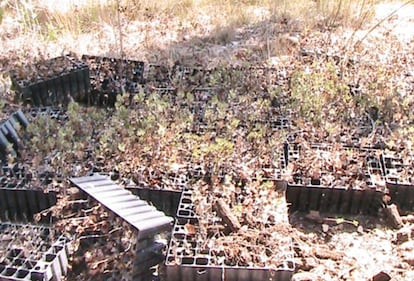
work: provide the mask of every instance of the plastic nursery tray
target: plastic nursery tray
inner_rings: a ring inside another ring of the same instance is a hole
[[[4,221],[6,220],[11,221],[33,221],[33,215],[51,207],[56,204],[57,200],[56,192],[53,191],[45,192],[40,188],[33,188],[30,183],[32,175],[23,169],[20,169],[17,164],[13,167],[7,166],[3,166],[0,175],[0,219]]]
[[[386,183],[392,202],[397,204],[401,210],[406,211],[414,211],[414,160],[412,155],[401,156],[396,153],[384,153],[382,156],[382,164],[383,164]]]
[[[65,109],[61,107],[37,107],[35,108],[29,108],[25,110],[24,111],[27,116],[28,119],[33,120],[40,117],[45,116],[55,120],[61,124],[65,123],[68,119],[68,117],[67,113]]]
[[[0,187],[0,216],[1,220],[14,221],[33,221],[33,215],[43,210],[47,209],[56,204],[56,192],[51,192],[45,193],[41,190],[25,189],[14,189]]]
[[[187,167],[180,168],[176,171],[172,171],[167,169],[159,168],[154,169],[149,167],[142,167],[140,171],[136,173],[134,177],[134,181],[137,185],[131,184],[133,185],[128,184],[127,187],[132,186],[132,187],[137,186],[141,188],[146,188],[158,190],[164,190],[177,191],[181,192],[186,186],[189,180],[193,175],[187,169]]]
[[[291,119],[290,121],[289,117],[283,116],[270,116],[270,117],[268,120],[269,126],[270,126],[272,130],[287,130],[291,128]]]
[[[21,140],[22,132],[28,125],[28,121],[26,117],[22,111],[19,110],[12,114],[10,118],[3,122],[0,126],[0,158],[5,164],[8,160],[8,156],[17,157],[19,154],[19,149],[21,146]]]
[[[135,93],[139,90],[138,87],[139,84],[144,84],[144,62],[125,59],[121,59],[99,56],[83,55],[82,60],[90,67],[90,76],[92,89],[89,96],[82,100],[82,102],[104,106],[114,106],[115,104],[117,95],[122,93],[122,88],[128,93]]]
[[[237,68],[241,71],[245,71],[249,78],[258,81],[263,88],[266,85],[276,85],[281,86],[287,83],[289,79],[286,70],[284,69],[272,67],[267,67],[254,66],[247,68]],[[267,90],[267,88],[262,90]]]
[[[134,186],[125,186],[130,191],[135,195],[136,195],[142,200],[148,201],[152,203],[156,208],[162,211],[167,215],[173,217],[176,215],[181,195],[181,191],[173,190],[157,189]]]
[[[262,181],[273,181],[276,185],[277,188],[286,188],[286,182],[282,179],[282,175],[286,167],[286,163],[282,149],[277,149],[272,151],[270,157],[262,160],[260,166],[261,166],[260,170],[256,173],[255,180]]]
[[[90,86],[89,69],[87,65],[69,56],[63,56],[40,62],[33,66],[33,72],[37,74],[32,77],[23,76],[17,71],[12,72],[12,82],[16,89],[20,94],[20,99],[26,104],[31,104],[38,107],[43,106],[55,106],[67,104],[73,99],[78,100],[90,91]]]
[[[193,203],[192,196],[193,191],[189,189],[186,189],[182,191],[177,211],[177,218],[189,220],[197,220],[197,215],[195,209],[195,207]]]
[[[0,280],[21,281],[38,281],[61,280],[68,270],[68,251],[67,246],[69,241],[63,236],[55,238],[51,228],[37,225],[25,225],[6,223],[0,223],[0,253],[1,257],[0,268]]]
[[[158,88],[181,87],[188,88],[203,87],[210,84],[212,71],[208,69],[204,69],[200,67],[192,66],[174,65],[173,67],[169,67],[164,65],[159,65],[151,64],[148,66],[147,77],[147,82],[148,84]]]
[[[341,176],[337,172],[330,170],[329,163],[319,161],[321,156],[330,161],[335,161],[335,156],[330,154],[333,146],[324,144],[312,145],[308,147],[298,144],[285,144],[285,159],[294,166],[303,165],[302,169],[311,169],[315,166],[320,166],[317,170],[318,178],[307,177],[294,169],[292,178],[287,184],[286,197],[289,207],[289,212],[300,211],[317,210],[323,212],[346,214],[367,214],[376,215],[382,204],[382,199],[385,189],[382,171],[378,151],[368,149],[342,148],[341,151],[342,155],[348,155],[354,153],[358,157],[352,159],[355,170],[350,171],[348,166],[344,167]],[[314,159],[306,159],[306,154],[312,151]],[[348,182],[351,178],[352,182]]]
[[[172,281],[206,281],[225,280],[230,281],[271,280],[284,281],[291,280],[294,270],[293,253],[291,244],[286,236],[287,240],[279,250],[279,257],[282,261],[278,266],[259,266],[221,265],[217,257],[213,254],[211,249],[201,241],[197,239],[195,234],[199,232],[198,222],[191,220],[177,220],[174,226],[170,243],[166,259],[166,279]],[[191,225],[192,232],[187,231],[187,225]]]
[[[201,281],[228,280],[230,281],[235,280],[239,281],[248,280],[275,280],[279,281],[290,280],[294,271],[293,252],[290,238],[286,237],[286,243],[282,243],[284,246],[279,249],[278,259],[283,261],[276,267],[244,266],[219,264],[217,258],[208,247],[206,243],[196,238],[196,234],[199,232],[198,219],[192,197],[192,190],[187,189],[183,191],[177,213],[176,221],[172,233],[172,235],[166,258],[166,278],[171,281],[178,280],[183,281],[190,280]]]

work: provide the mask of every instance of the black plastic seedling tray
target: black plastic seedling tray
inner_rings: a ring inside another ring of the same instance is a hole
[[[10,116],[11,117],[0,124],[0,159],[2,160],[3,164],[8,162],[8,156],[18,157],[20,153],[19,150],[22,146],[22,142],[21,138],[23,134],[24,129],[28,126],[28,121],[26,117],[22,111],[18,110]]]
[[[55,237],[51,228],[37,225],[28,225],[5,223],[0,223],[0,249],[2,260],[0,263],[0,280],[15,281],[38,281],[61,280],[66,274],[68,270],[68,250],[67,246],[69,242],[65,236]]]
[[[33,215],[38,213],[55,205],[57,201],[57,197],[55,192],[48,192],[46,193],[41,190],[12,188],[8,188],[0,187],[0,216],[1,220],[6,221],[33,221]]]
[[[283,178],[283,174],[286,168],[286,163],[282,149],[275,149],[268,158],[261,159],[260,170],[256,174],[254,180],[261,181],[265,181],[274,182],[277,188],[282,189],[286,188],[286,182]]]
[[[271,129],[275,131],[282,130],[289,130],[291,127],[292,124],[291,119],[285,116],[277,116],[271,115],[268,119],[268,121],[267,121]]]
[[[56,120],[58,123],[63,124],[67,121],[68,121],[68,116],[65,108],[59,107],[37,107],[35,108],[29,108],[24,110],[27,117],[31,121],[37,118],[41,117],[46,116],[49,118]]]
[[[289,212],[293,212],[297,211],[306,212],[310,210],[316,210],[325,213],[360,215],[358,214],[377,215],[382,205],[383,192],[370,189],[359,190],[334,187],[311,185],[297,185],[287,183],[286,198],[289,208]]]
[[[56,106],[68,104],[72,99],[79,100],[90,91],[90,84],[89,69],[87,65],[69,56],[63,56],[40,62],[32,67],[38,75],[34,76],[30,78],[19,73],[19,70],[12,72],[12,80],[13,84],[20,96],[20,100],[25,104],[30,104],[37,107],[46,106]],[[33,75],[31,72],[24,75]]]
[[[284,260],[277,266],[257,266],[217,265],[217,258],[212,254],[212,250],[201,241],[197,240],[195,233],[199,231],[198,223],[193,220],[183,220],[181,219],[176,221],[173,229],[172,236],[166,259],[166,278],[170,281],[213,281],[218,280],[239,281],[262,280],[286,281],[291,280],[294,271],[293,252],[289,242],[286,243],[286,248],[278,249]],[[193,228],[194,233],[187,230],[188,224]]]
[[[198,218],[192,196],[193,191],[190,189],[185,189],[182,193],[177,212],[175,225],[172,231],[172,235],[166,258],[166,278],[170,281],[185,281],[189,280],[200,281],[228,280],[230,281],[265,280],[290,281],[294,271],[293,252],[290,238],[286,237],[286,243],[282,243],[284,246],[280,248],[278,256],[282,261],[278,266],[247,266],[219,264],[217,257],[205,242],[197,239],[197,235],[200,231]]]
[[[384,153],[382,156],[382,162],[387,186],[392,202],[396,204],[402,211],[414,211],[414,163],[412,155],[401,156],[396,153]]]
[[[186,189],[182,191],[179,201],[179,204],[177,210],[176,217],[180,219],[190,220],[193,221],[198,219],[195,209],[195,205],[193,204],[192,195],[193,191],[190,189]]]
[[[131,94],[139,91],[139,85],[144,84],[144,62],[125,59],[121,59],[99,56],[83,55],[82,60],[90,67],[91,93],[81,101],[88,104],[92,104],[102,106],[108,106],[113,107],[115,104],[117,96],[124,91]]]
[[[40,187],[32,185],[33,175],[30,170],[25,165],[17,164],[12,165],[5,165],[1,167],[0,176],[0,219],[4,221],[33,221],[33,215],[38,213],[55,205],[57,201],[57,195],[55,191],[45,191]],[[50,215],[42,217],[42,221],[46,221],[49,219]]]
[[[293,170],[291,178],[287,183],[286,198],[289,208],[289,212],[316,210],[322,212],[341,214],[364,214],[377,215],[379,209],[382,205],[382,198],[386,190],[382,171],[381,162],[379,158],[379,152],[375,150],[367,149],[348,148],[344,147],[340,148],[340,153],[341,157],[345,155],[356,155],[356,158],[338,160],[335,154],[330,154],[333,148],[331,144],[314,144],[306,146],[299,144],[291,144],[289,143],[285,145],[285,158],[288,164],[294,167],[300,165],[304,166],[300,169],[312,171],[313,165],[317,167],[320,166],[316,171],[317,176],[313,178],[309,175],[304,175],[302,170]],[[334,166],[329,167],[329,161],[335,161],[350,162],[342,165],[343,171],[334,171]],[[325,157],[328,161],[327,163],[319,161],[319,157]],[[348,170],[352,166],[346,166],[354,161],[353,167],[358,169]],[[306,159],[306,155],[312,155],[312,160]],[[307,154],[310,150],[313,154]],[[307,167],[305,163],[309,162]]]
[[[173,86],[171,79],[171,75],[170,68],[164,65],[157,65],[152,64],[148,65],[147,77],[146,82],[156,88],[172,88]]]
[[[192,88],[203,87],[211,84],[211,75],[213,70],[208,69],[204,69],[200,67],[193,66],[175,65],[171,67],[164,65],[159,65],[151,64],[148,66],[147,77],[146,82],[153,87],[161,88],[178,87],[189,89]]]
[[[152,203],[157,209],[162,211],[168,216],[175,217],[178,209],[178,208],[181,195],[181,191],[171,190],[157,189],[147,188],[135,186],[125,186],[130,191],[135,195],[136,195],[142,200],[148,201]]]

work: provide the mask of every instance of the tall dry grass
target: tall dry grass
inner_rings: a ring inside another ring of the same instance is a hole
[[[123,17],[129,21],[146,21],[156,18],[175,19],[197,23],[201,16],[207,17],[213,26],[237,26],[246,25],[269,18],[293,18],[299,20],[302,26],[309,29],[320,28],[333,28],[340,26],[360,27],[362,23],[369,20],[373,12],[372,7],[379,1],[373,0],[341,0],[337,1],[327,0],[261,0],[162,0],[156,1],[150,0],[62,0],[58,1],[36,0],[8,0],[1,2],[0,19],[12,15],[21,25],[21,32],[39,32],[47,38],[57,36],[64,31],[75,34],[85,33],[93,31],[103,23],[112,25],[116,24],[116,14],[119,1]]]

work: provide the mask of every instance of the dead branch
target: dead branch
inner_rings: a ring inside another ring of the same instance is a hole
[[[231,232],[237,232],[241,227],[241,225],[237,218],[231,211],[227,204],[222,200],[224,199],[217,199],[215,203],[215,209],[219,217],[221,217],[224,223],[227,225]]]

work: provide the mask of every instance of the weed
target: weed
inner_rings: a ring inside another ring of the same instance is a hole
[[[336,66],[331,62],[321,65],[315,61],[311,66],[293,73],[291,81],[292,107],[292,111],[298,111],[302,117],[318,126],[322,124],[324,120],[337,120],[349,116],[350,111],[349,104],[351,100],[349,93],[349,88],[345,82],[338,76]],[[338,112],[343,113],[338,117]],[[331,107],[333,110],[326,110]]]

